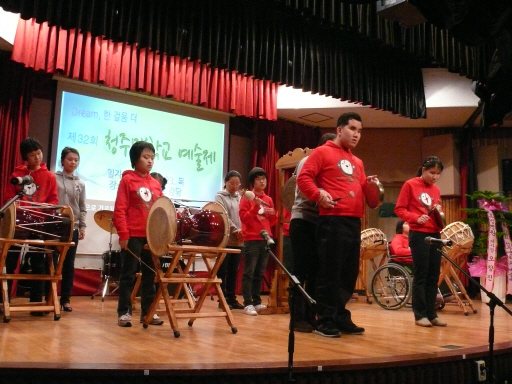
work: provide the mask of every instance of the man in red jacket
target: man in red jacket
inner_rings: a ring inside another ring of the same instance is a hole
[[[58,195],[55,175],[49,171],[45,163],[42,163],[43,157],[42,146],[36,138],[29,137],[20,142],[20,155],[26,164],[16,167],[10,178],[29,176],[33,177],[33,182],[29,184],[15,185],[8,183],[5,192],[5,202],[12,198],[18,193],[20,188],[23,188],[24,194],[20,200],[24,201],[49,204],[54,205],[58,205]],[[25,256],[25,263],[30,263],[32,274],[45,274],[45,257],[44,253],[38,252],[28,252]],[[30,302],[41,302],[44,294],[44,280],[32,281],[30,296]],[[15,271],[20,253],[20,250],[14,250],[8,253],[5,264],[7,273],[11,275]],[[43,315],[43,312],[30,312],[34,316]],[[9,280],[9,295],[11,290],[12,280]],[[33,238],[38,239],[36,234]],[[20,205],[24,204],[20,201]]]
[[[327,337],[340,337],[341,333],[354,334],[362,334],[365,329],[353,324],[350,311],[344,307],[352,296],[358,275],[359,266],[361,219],[364,213],[365,190],[367,185],[367,179],[362,161],[351,153],[352,149],[356,147],[361,137],[362,129],[361,117],[355,113],[349,112],[341,115],[338,119],[335,139],[314,150],[304,164],[297,180],[297,186],[310,201],[316,202],[319,206],[319,220],[317,228],[317,242],[319,262],[316,294],[317,326],[315,333]]]

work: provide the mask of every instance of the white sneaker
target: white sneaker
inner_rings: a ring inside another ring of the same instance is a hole
[[[132,326],[131,321],[131,315],[128,313],[125,314],[118,317],[118,325],[122,327],[130,327]]]
[[[257,316],[258,314],[254,306],[253,305],[249,305],[244,308],[244,314],[250,315],[253,316]]]
[[[153,317],[149,323],[149,325],[161,325],[165,322],[155,313],[153,316]],[[144,323],[144,318],[141,314],[140,321],[140,323]]]
[[[265,305],[259,304],[254,307],[255,309],[258,313],[263,310],[267,309],[267,306]]]

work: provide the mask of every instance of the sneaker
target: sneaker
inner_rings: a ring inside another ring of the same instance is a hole
[[[250,315],[253,316],[257,316],[258,314],[258,313],[253,305],[249,305],[245,307],[244,308],[244,314]]]
[[[337,324],[339,325],[337,325],[340,331],[344,334],[359,335],[364,333],[365,329],[354,324],[354,323],[351,322],[345,325]]]
[[[341,333],[339,329],[332,323],[324,323],[326,324],[321,324],[317,326],[317,327],[314,331],[314,333],[321,336],[333,338],[337,338],[341,337]]]
[[[233,301],[235,302],[230,302],[228,303],[230,307],[230,309],[244,309],[245,307],[237,301]]]
[[[447,326],[447,323],[439,318],[437,317],[432,320],[430,320],[430,323],[435,326],[440,326],[442,327]]]
[[[419,326],[426,327],[431,327],[432,325],[428,318],[425,317],[415,321],[415,324]]]
[[[255,308],[255,309],[258,313],[263,310],[267,309],[267,306],[265,305],[259,304],[253,307]]]
[[[149,323],[149,325],[161,325],[165,322],[156,314],[154,314],[153,317]],[[140,323],[144,323],[144,317],[142,314],[140,318]]]
[[[125,314],[118,317],[118,325],[122,327],[130,327],[132,326],[131,321],[131,315],[128,313]]]

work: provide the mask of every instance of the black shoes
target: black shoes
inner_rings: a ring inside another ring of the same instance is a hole
[[[324,324],[319,324],[315,330],[314,329],[314,333],[321,336],[333,338],[337,338],[341,337],[341,333],[339,329],[332,323],[322,323]]]
[[[230,309],[242,309],[243,311],[244,307],[244,306],[237,301],[233,301],[235,302],[229,302],[228,304],[230,307]]]
[[[295,332],[306,333],[311,333],[314,331],[314,327],[306,321],[304,320],[299,320],[301,321],[296,321],[294,325],[294,330]]]
[[[343,324],[345,325],[338,324],[338,327],[341,332],[341,333],[345,334],[354,335],[359,335],[364,333],[365,329],[354,324],[355,323],[349,322],[351,323]]]

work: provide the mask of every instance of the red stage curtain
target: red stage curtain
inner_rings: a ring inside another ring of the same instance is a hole
[[[34,72],[31,70],[26,70],[22,65],[15,63],[10,60],[10,53],[0,51],[0,95],[0,151],[2,158],[0,165],[0,202],[5,204],[4,197],[4,191],[9,180],[8,179],[14,170],[14,167],[23,163],[19,151],[19,143],[28,136],[28,126],[30,110],[32,99],[32,93],[34,78]]]
[[[89,32],[81,33],[78,29],[66,30],[56,26],[49,27],[47,22],[40,24],[33,19],[27,20],[20,19],[13,48],[12,59],[37,70],[63,75],[76,80],[100,84],[124,90],[145,92],[158,97],[173,98],[178,101],[247,117],[273,120],[277,119],[277,84],[267,80],[260,80],[232,71],[210,67],[208,64],[167,55],[150,49],[104,39],[100,36],[94,38]]]

